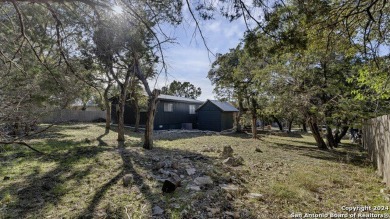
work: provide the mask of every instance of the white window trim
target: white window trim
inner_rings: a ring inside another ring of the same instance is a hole
[[[164,112],[173,112],[173,103],[164,103]]]
[[[189,105],[189,114],[194,115],[192,114],[196,114],[195,109],[196,111],[196,105]],[[193,111],[191,111],[191,107],[193,107]]]

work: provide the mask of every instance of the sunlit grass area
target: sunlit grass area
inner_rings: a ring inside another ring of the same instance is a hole
[[[262,134],[260,140],[252,140],[245,134],[216,135],[196,134],[182,134],[174,136],[156,136],[155,149],[148,151],[142,149],[142,134],[127,130],[127,139],[125,148],[117,148],[115,129],[105,133],[104,125],[95,124],[71,124],[53,127],[49,132],[43,133],[30,141],[32,146],[50,155],[40,155],[22,146],[2,146],[0,157],[0,218],[73,218],[77,217],[110,218],[139,218],[152,217],[154,206],[158,206],[165,211],[160,217],[170,218],[215,217],[267,218],[288,217],[293,213],[325,213],[330,212],[343,213],[341,206],[367,206],[390,205],[379,191],[384,187],[371,165],[365,158],[365,153],[356,145],[344,143],[341,147],[333,151],[321,151],[317,149],[311,136],[305,135],[297,135],[286,137]],[[165,194],[161,192],[162,183],[157,180],[161,171],[155,169],[156,163],[163,160],[176,160],[179,166],[174,171],[182,177],[182,185],[173,194]],[[224,166],[220,154],[224,146],[232,146],[235,156],[243,157],[244,165],[236,167]],[[210,176],[214,183],[197,191],[185,189],[198,176]],[[233,184],[240,188],[240,192],[233,195],[228,194],[220,189],[221,184]],[[131,174],[134,179],[130,186],[124,187],[122,179],[125,174]],[[247,193],[257,193],[262,195],[259,199],[248,198]],[[185,170],[190,167],[196,169],[196,174],[189,176]]]

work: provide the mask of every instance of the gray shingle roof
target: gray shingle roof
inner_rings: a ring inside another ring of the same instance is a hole
[[[160,94],[158,98],[159,99],[164,100],[168,100],[182,102],[198,103],[200,104],[204,102],[202,101],[189,98],[180,97],[168,95]]]
[[[207,99],[206,103],[205,103],[197,109],[197,111],[204,105],[208,102],[207,101],[211,102],[213,104],[219,108],[222,112],[236,112],[240,111],[228,102],[223,102],[215,100],[208,100]]]

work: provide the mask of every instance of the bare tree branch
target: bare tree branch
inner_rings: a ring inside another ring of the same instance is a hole
[[[202,39],[204,45],[208,52],[208,55],[211,54],[215,57],[215,55],[210,49],[207,44],[206,40],[200,27],[199,23],[192,10],[191,5],[188,0],[186,0],[186,3],[188,7],[190,13],[196,25],[196,28],[199,32]],[[210,60],[210,55],[209,58]]]

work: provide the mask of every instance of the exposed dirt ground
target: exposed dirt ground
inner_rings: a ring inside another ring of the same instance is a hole
[[[262,132],[260,140],[253,140],[246,134],[180,133],[167,133],[161,132],[156,135],[155,149],[148,151],[142,149],[142,133],[137,133],[127,130],[127,140],[125,148],[117,148],[115,129],[105,133],[104,125],[92,124],[72,124],[58,126],[30,141],[31,145],[42,151],[47,152],[50,156],[39,155],[21,146],[0,146],[0,218],[170,218],[291,218],[291,214],[308,213],[314,214],[347,213],[342,206],[390,206],[384,186],[358,146],[345,143],[339,148],[333,151],[321,151],[317,149],[311,136],[298,134],[278,136]],[[245,163],[235,167],[223,164],[221,152],[226,145],[234,149],[234,157],[242,157]],[[163,194],[161,190],[164,180],[173,176],[180,176],[181,186],[172,194]],[[131,179],[128,186],[123,186],[123,177],[126,173]],[[388,210],[372,211],[367,212],[389,213]],[[161,167],[162,162],[168,164]]]

